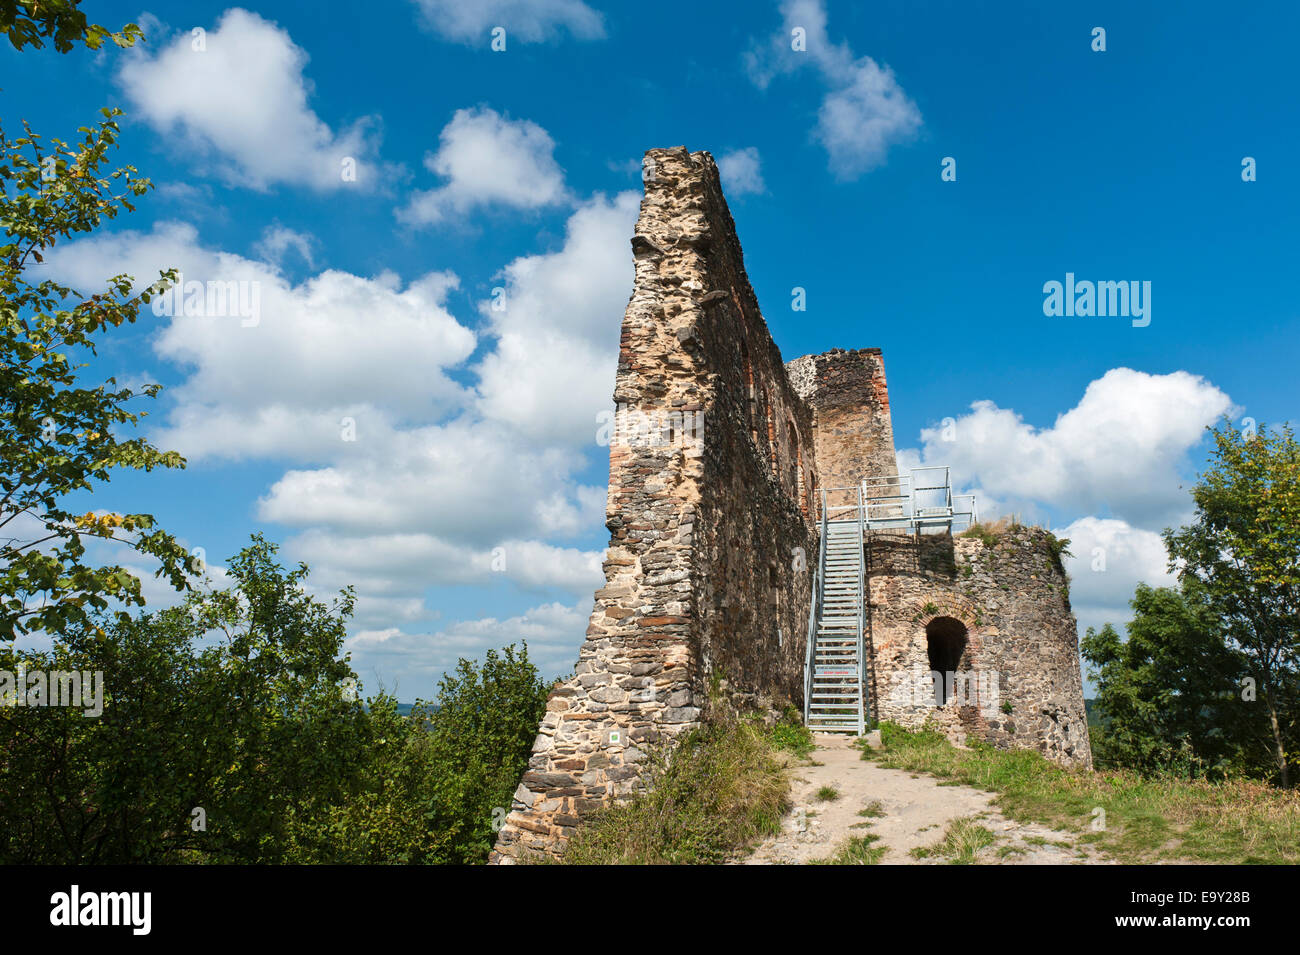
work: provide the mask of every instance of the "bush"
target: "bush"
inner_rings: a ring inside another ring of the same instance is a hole
[[[259,538],[229,563],[234,589],[193,596],[185,605],[133,619],[101,617],[99,624],[59,636],[48,654],[0,648],[0,669],[102,671],[103,713],[94,718],[72,707],[0,707],[0,863],[85,863],[476,862],[484,859],[494,839],[494,809],[507,810],[545,706],[546,689],[524,650],[489,653],[481,668],[466,660],[441,681],[438,702],[402,717],[394,699],[382,693],[365,706],[342,646],[351,609],[350,591],[329,605],[306,595],[306,566],[287,572],[275,562],[275,546]]]
[[[482,667],[462,658],[455,671],[442,677],[436,704],[417,704],[408,717],[399,716],[394,698],[385,695],[371,702],[368,758],[355,791],[318,821],[300,828],[296,861],[369,864],[396,863],[478,864],[484,862],[496,839],[494,821],[503,820],[526,765],[538,724],[544,714],[547,688],[528,659],[526,644],[518,654],[512,645],[499,654],[489,649]]]

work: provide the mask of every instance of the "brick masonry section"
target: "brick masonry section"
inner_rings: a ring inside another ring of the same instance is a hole
[[[605,571],[573,677],[553,689],[526,769],[489,862],[504,863],[559,854],[587,813],[640,789],[651,752],[707,720],[705,701],[713,680],[770,701],[802,704],[804,651],[817,536],[815,503],[819,488],[854,485],[865,476],[896,473],[884,364],[879,349],[837,350],[784,364],[758,307],[713,158],[678,147],[647,152],[645,193],[632,242],[635,265],[634,291],[624,314],[613,400],[621,423],[611,436]],[[878,701],[878,715],[916,726],[928,716],[949,734],[978,735],[999,746],[1031,746],[1066,764],[1090,765],[1074,624],[1063,575],[1046,539],[1029,532],[1008,537],[986,554],[978,540],[875,538],[870,549],[873,680],[891,699]],[[1011,711],[984,706],[968,693],[936,707],[893,691],[899,677],[928,669],[928,624],[941,631],[965,630],[963,668],[998,668]]]

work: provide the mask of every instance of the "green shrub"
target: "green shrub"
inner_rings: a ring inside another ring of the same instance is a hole
[[[79,708],[0,706],[0,863],[285,863],[482,862],[493,843],[494,810],[508,809],[545,706],[546,689],[524,650],[489,653],[481,667],[464,660],[442,681],[437,703],[404,718],[392,697],[381,694],[366,705],[356,693],[357,681],[342,648],[352,604],[350,591],[328,604],[307,594],[305,565],[287,571],[275,561],[275,546],[258,537],[229,563],[234,588],[192,596],[184,605],[126,621],[104,614],[96,627],[70,627],[46,654],[0,647],[0,669],[103,671],[103,715],[88,719]]]
[[[357,775],[357,785],[346,799],[330,807],[323,819],[300,826],[295,861],[335,863],[477,864],[485,861],[496,839],[495,820],[503,819],[527,762],[536,729],[544,713],[547,689],[527,655],[526,645],[517,653],[512,645],[499,654],[489,649],[481,666],[464,659],[441,680],[436,704],[418,703],[407,717],[398,713],[395,699],[385,694],[370,702],[367,758]]]

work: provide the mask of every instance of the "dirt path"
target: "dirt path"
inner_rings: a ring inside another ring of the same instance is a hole
[[[827,859],[854,837],[877,836],[871,846],[884,848],[882,864],[948,864],[960,856],[960,845],[966,845],[965,860],[983,864],[1039,864],[1106,863],[1097,853],[1079,844],[1073,835],[1042,826],[1010,821],[992,806],[993,795],[960,785],[944,785],[932,776],[914,776],[904,770],[884,769],[863,759],[848,735],[816,734],[816,747],[809,764],[791,767],[793,810],[785,820],[783,833],[762,843],[746,864],[795,864]],[[965,834],[965,839],[950,839],[943,848],[935,851],[956,819],[954,835]],[[839,794],[830,800],[818,796],[825,786]]]

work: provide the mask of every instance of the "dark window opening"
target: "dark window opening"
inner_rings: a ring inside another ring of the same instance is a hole
[[[958,672],[967,642],[967,629],[959,620],[949,617],[937,617],[926,626],[928,656],[931,670],[941,675],[935,686],[936,705],[944,705],[948,700],[953,684],[952,674]]]

